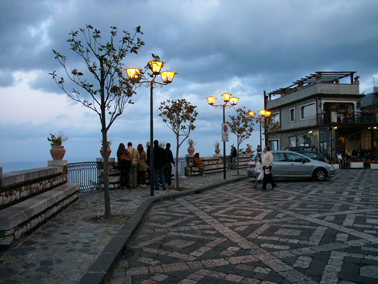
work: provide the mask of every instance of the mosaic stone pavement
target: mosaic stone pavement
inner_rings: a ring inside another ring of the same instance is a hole
[[[120,261],[108,283],[179,283],[184,284],[207,283],[338,283],[342,284],[355,283],[378,283],[378,182],[378,171],[368,170],[338,171],[336,178],[323,182],[305,181],[279,181],[276,190],[262,191],[251,187],[252,181],[247,180],[221,187],[201,194],[164,202],[155,205],[148,214],[137,235]]]

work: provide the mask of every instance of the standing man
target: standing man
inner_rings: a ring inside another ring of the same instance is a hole
[[[130,187],[128,188],[134,188],[134,190],[137,186],[137,165],[139,158],[139,152],[135,149],[132,147],[132,143],[130,142],[128,142],[128,149],[127,149],[130,155],[131,159],[131,167],[129,171],[129,182]]]
[[[276,186],[276,184],[273,180],[272,175],[272,170],[273,156],[271,152],[270,153],[270,148],[269,146],[265,146],[264,151],[263,150],[264,154],[262,159],[262,163],[264,174],[263,181],[262,190],[266,190],[266,186],[268,182],[271,183],[273,190]]]
[[[231,148],[231,157],[232,169],[234,170],[236,169],[236,165],[237,151],[235,147],[233,145]]]
[[[170,150],[171,144],[169,143],[166,144],[165,155],[165,180],[168,185],[168,187],[172,187],[173,186],[171,183],[172,164],[172,162],[175,167],[175,160],[174,162],[172,151]]]
[[[154,169],[154,178],[155,190],[159,190],[158,175],[159,172],[160,178],[161,183],[164,191],[166,189],[165,179],[164,176],[165,158],[165,154],[164,149],[160,148],[158,140],[155,140],[154,143]]]

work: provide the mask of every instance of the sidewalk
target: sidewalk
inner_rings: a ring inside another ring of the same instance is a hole
[[[240,176],[236,176],[236,171],[227,171],[227,180],[223,180],[223,173],[211,174],[204,177],[197,176],[180,179],[180,188],[185,188],[184,192],[171,189],[155,191],[155,196],[151,197],[149,187],[126,190],[110,190],[112,220],[95,219],[97,215],[104,212],[104,195],[102,191],[80,195],[79,200],[38,229],[17,246],[11,250],[4,252],[0,252],[0,283],[101,283],[132,236],[146,212],[152,204],[159,201],[197,193],[228,183],[247,178],[245,169],[240,169]]]

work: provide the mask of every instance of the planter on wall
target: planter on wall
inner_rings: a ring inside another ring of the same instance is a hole
[[[103,147],[101,147],[100,152],[100,153],[102,157],[103,159],[104,157],[104,152]],[[110,147],[107,148],[108,157],[110,157],[111,151]]]
[[[217,155],[220,153],[220,149],[218,148],[217,149],[216,147],[215,152]]]
[[[350,168],[363,168],[363,162],[350,162]]]
[[[193,154],[195,150],[195,148],[193,147],[188,147],[187,152],[188,150],[188,154],[193,155]]]
[[[372,163],[370,165],[370,169],[378,169],[378,164]]]
[[[52,146],[51,150],[50,151],[51,157],[52,155],[53,160],[63,160],[64,154],[65,156],[66,150],[65,151],[64,146]]]

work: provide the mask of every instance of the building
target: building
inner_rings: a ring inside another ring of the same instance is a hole
[[[359,93],[359,76],[355,76],[355,72],[344,72],[329,71],[325,72],[316,72],[298,80],[291,85],[268,93],[264,93],[264,107],[272,112],[275,120],[280,122],[281,126],[280,130],[270,133],[268,142],[272,149],[284,149],[304,145],[312,146],[327,157],[335,158],[339,152],[350,156],[355,148],[373,152],[378,157],[377,146],[377,139],[373,133],[378,125],[376,103],[373,108],[361,108],[361,100],[365,95]]]

